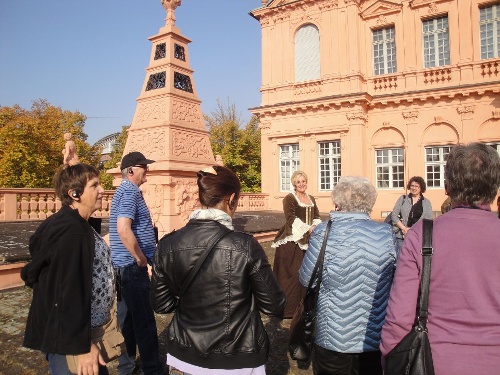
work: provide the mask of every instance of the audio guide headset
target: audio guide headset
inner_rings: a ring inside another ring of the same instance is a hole
[[[80,193],[78,191],[74,190],[73,190],[71,194],[72,197],[77,199],[80,198]]]

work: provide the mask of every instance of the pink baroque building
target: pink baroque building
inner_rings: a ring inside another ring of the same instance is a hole
[[[444,167],[450,148],[457,143],[484,142],[500,152],[500,1],[479,0],[263,0],[261,6],[250,14],[259,21],[262,29],[262,101],[260,106],[250,110],[260,118],[263,156],[262,173],[262,191],[270,195],[270,209],[281,210],[283,197],[290,191],[290,177],[294,170],[303,169],[309,175],[308,192],[316,197],[320,210],[325,213],[331,209],[330,191],[341,175],[359,175],[368,177],[377,188],[378,198],[371,217],[382,219],[391,209],[412,176],[422,176],[428,185],[425,196],[431,200],[434,211],[439,211],[444,198]]]

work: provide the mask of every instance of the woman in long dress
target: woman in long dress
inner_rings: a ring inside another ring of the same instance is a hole
[[[272,247],[276,248],[273,269],[275,275],[287,298],[287,303],[285,307],[284,318],[291,318],[297,306],[305,293],[305,288],[301,286],[299,281],[298,272],[307,249],[310,234],[316,225],[321,223],[319,211],[314,198],[306,193],[307,185],[307,175],[302,171],[297,171],[292,174],[291,180],[294,190],[283,199],[283,208],[285,216],[285,225],[280,229],[273,242]]]

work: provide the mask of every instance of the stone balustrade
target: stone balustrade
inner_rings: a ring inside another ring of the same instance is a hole
[[[59,210],[62,206],[60,201],[56,196],[53,189],[4,188],[0,190],[0,221],[44,220]],[[238,203],[238,210],[243,211],[261,211],[269,209],[269,198],[268,194],[254,193],[242,193]],[[102,208],[94,213],[93,217],[104,218],[109,218],[109,213],[114,190],[105,190],[103,197]]]

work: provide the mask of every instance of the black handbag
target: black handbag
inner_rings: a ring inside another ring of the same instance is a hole
[[[429,291],[431,268],[431,261],[433,252],[432,243],[433,220],[423,219],[423,240],[422,249],[423,265],[420,285],[419,310],[416,323],[411,330],[385,357],[385,375],[434,375],[434,369],[432,355],[427,328]]]
[[[323,243],[310,279],[305,296],[296,308],[290,325],[289,348],[289,352],[292,359],[302,361],[308,361],[311,354],[315,335],[316,317],[316,310],[317,302],[320,286],[322,279],[324,257],[327,239],[332,222],[329,219],[325,232]],[[313,286],[317,276],[317,281],[314,287]]]

